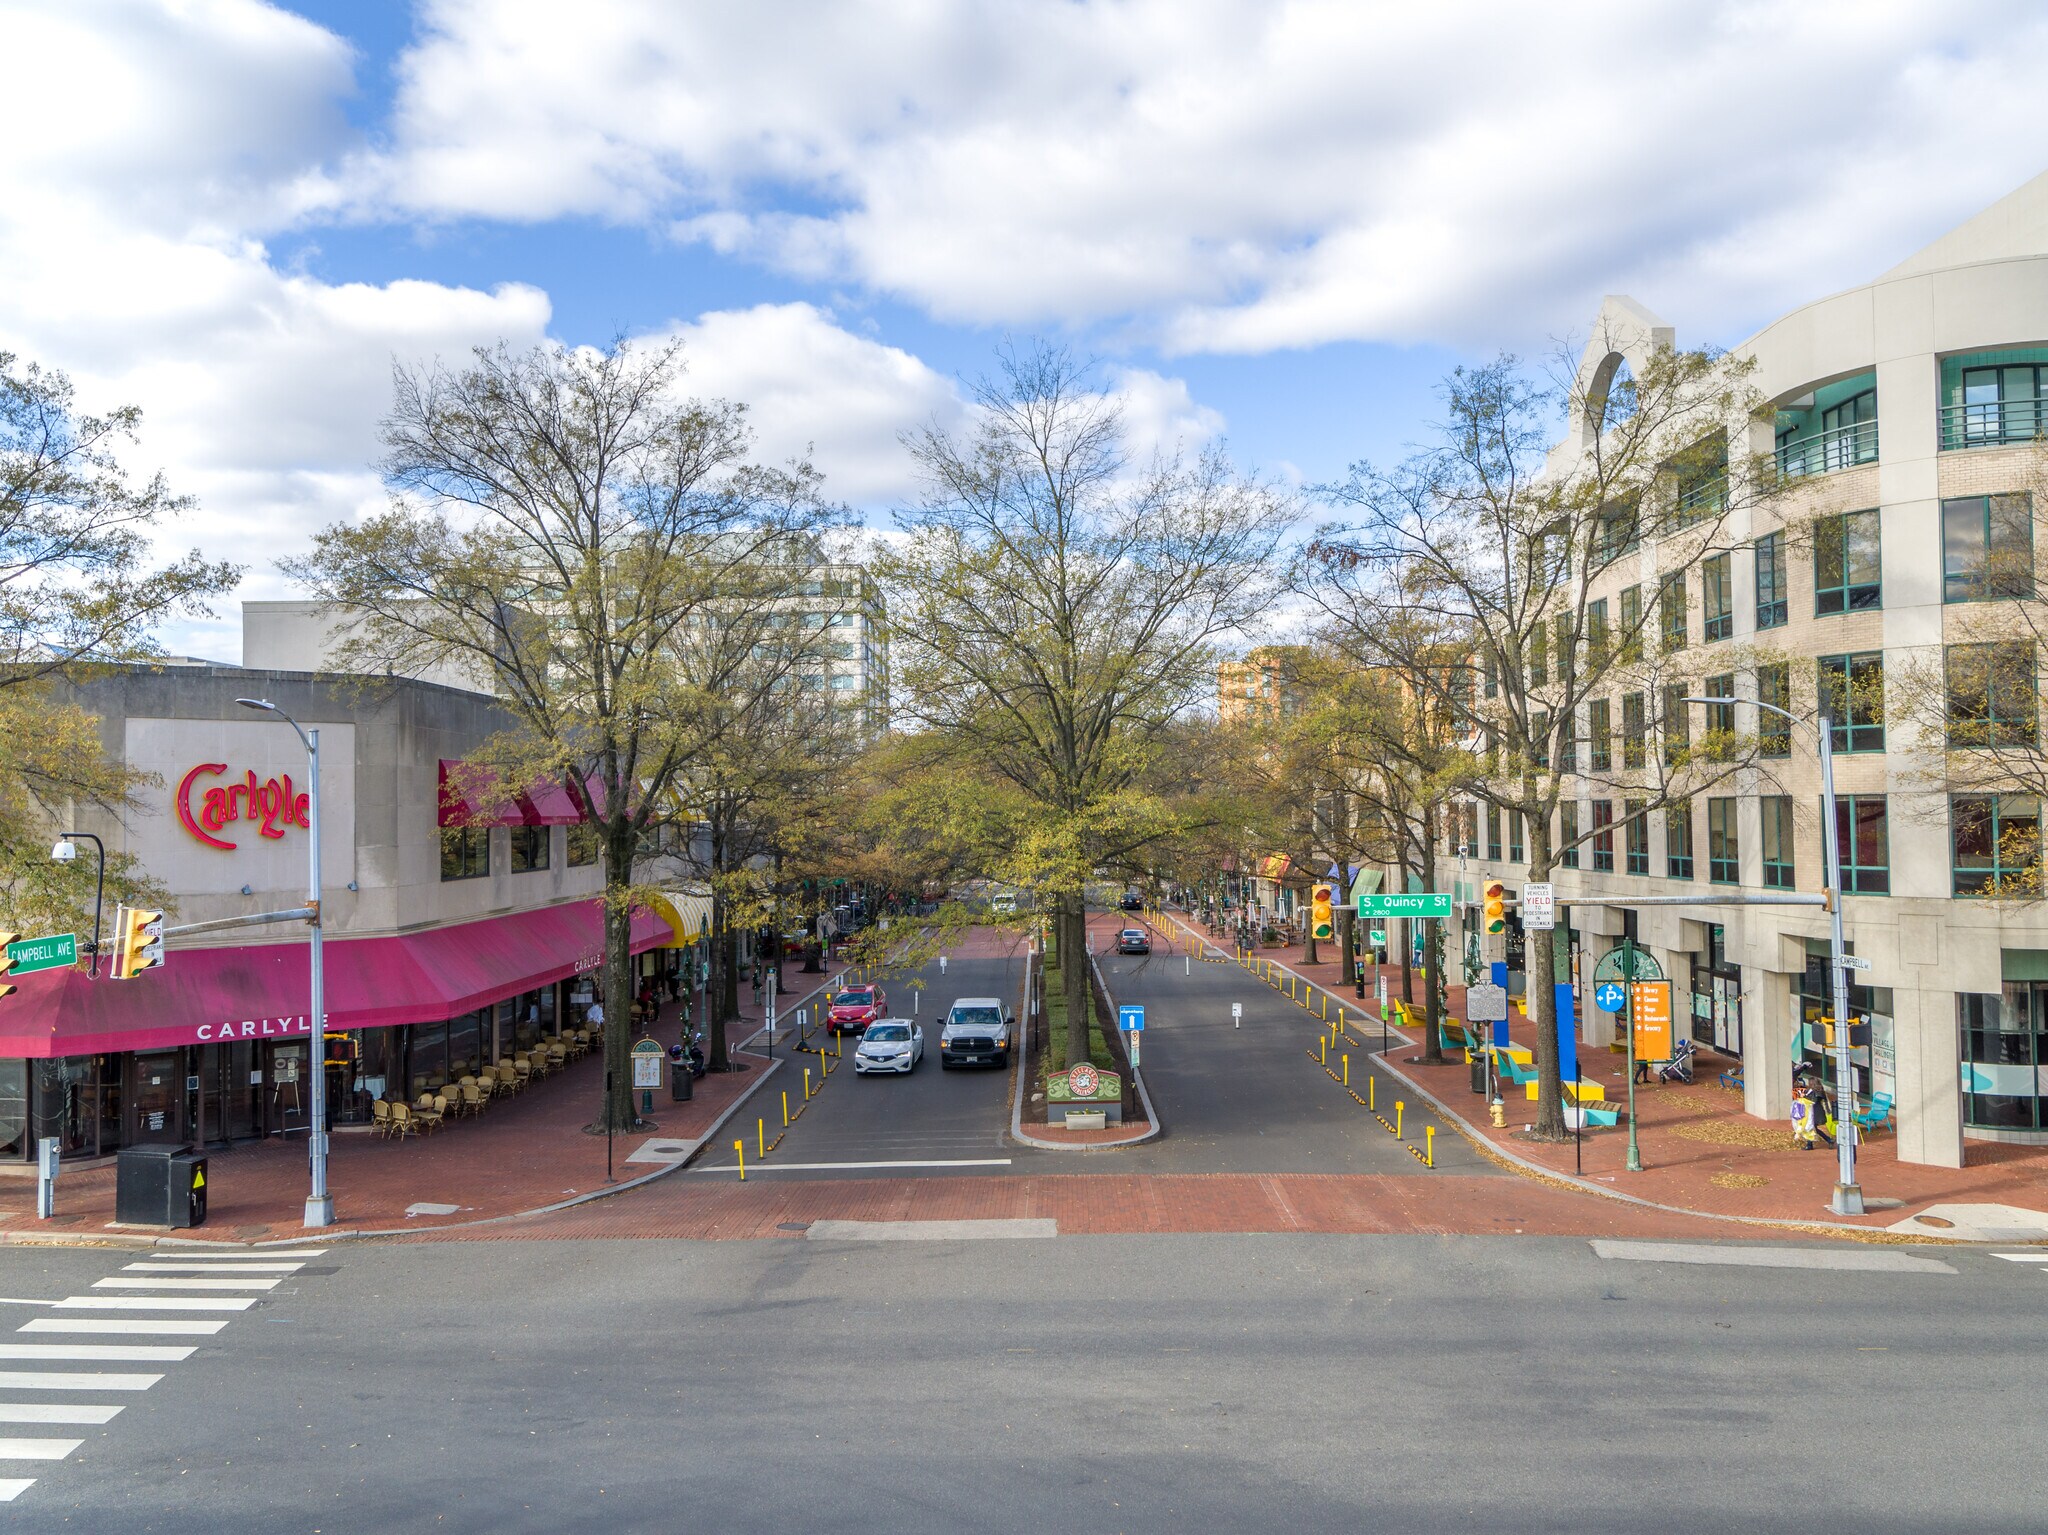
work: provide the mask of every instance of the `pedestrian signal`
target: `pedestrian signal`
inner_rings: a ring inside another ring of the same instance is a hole
[[[1490,935],[1501,934],[1506,930],[1505,892],[1503,883],[1498,880],[1487,880],[1484,885],[1483,906],[1485,932]]]
[[[123,906],[119,909],[116,928],[116,950],[112,975],[118,979],[129,979],[164,962],[163,945],[163,911]]]
[[[1327,940],[1333,936],[1332,887],[1326,883],[1313,886],[1311,898],[1313,935],[1318,939]]]

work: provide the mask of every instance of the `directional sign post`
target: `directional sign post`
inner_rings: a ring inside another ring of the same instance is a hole
[[[61,934],[46,937],[14,940],[6,945],[6,953],[13,962],[12,973],[22,974],[75,965],[78,955],[76,934]]]
[[[1452,897],[1448,892],[1427,893],[1359,895],[1356,914],[1363,919],[1392,918],[1427,919],[1447,919],[1451,915]]]
[[[1119,1029],[1127,1033],[1141,1033],[1145,1027],[1145,1008],[1141,1005],[1119,1005]]]

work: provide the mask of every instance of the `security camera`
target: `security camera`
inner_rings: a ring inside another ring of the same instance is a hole
[[[75,861],[77,854],[75,843],[66,838],[55,842],[50,855],[52,861],[65,864]]]

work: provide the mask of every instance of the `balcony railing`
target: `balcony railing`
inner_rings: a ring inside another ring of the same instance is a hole
[[[1872,419],[1844,426],[1819,430],[1791,440],[1780,446],[1776,452],[1777,471],[1781,479],[1792,479],[1833,472],[1877,461],[1878,455],[1878,421]]]
[[[1677,512],[1682,522],[1718,514],[1725,509],[1728,484],[1726,472],[1712,478],[1681,488],[1676,499]]]
[[[2048,398],[2020,398],[2009,400],[1951,405],[1940,408],[1940,447],[1943,451],[2026,442],[2048,435]]]

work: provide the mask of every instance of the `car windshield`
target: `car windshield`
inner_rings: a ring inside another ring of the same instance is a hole
[[[833,1000],[833,1006],[860,1007],[871,1005],[873,999],[870,991],[847,991],[837,994]]]
[[[994,1027],[1001,1023],[1000,1011],[994,1008],[976,1007],[956,1009],[949,1020],[956,1027],[976,1026],[983,1027]]]
[[[909,1027],[901,1024],[884,1024],[871,1027],[864,1036],[868,1042],[906,1042],[910,1038]]]

